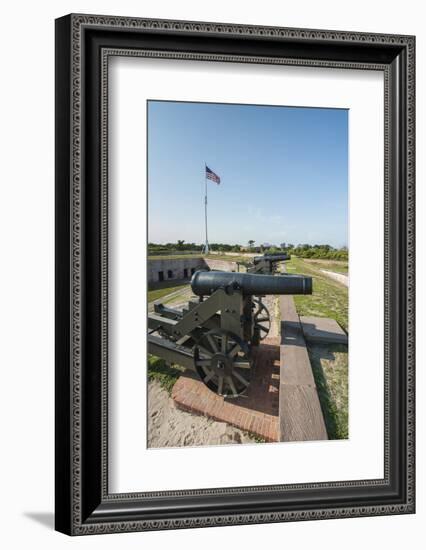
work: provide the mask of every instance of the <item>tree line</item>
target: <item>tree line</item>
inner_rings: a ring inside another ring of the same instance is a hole
[[[296,245],[283,243],[280,246],[279,250],[292,254],[302,258],[323,259],[327,259],[348,261],[349,256],[349,252],[346,246],[339,248],[332,247],[331,245],[325,244],[319,244],[311,245],[306,243]]]
[[[255,240],[249,240],[247,245],[235,244],[234,245],[221,243],[209,243],[210,250],[214,252],[251,252],[260,254],[281,252],[295,255],[302,258],[343,260],[347,262],[349,253],[347,247],[336,248],[327,244],[316,244],[312,245],[307,243],[300,244],[282,243],[279,245],[274,245],[266,243],[255,246]],[[178,253],[195,253],[203,251],[203,244],[188,243],[183,240],[179,240],[174,243],[159,244],[150,242],[148,245],[148,255],[162,255]]]

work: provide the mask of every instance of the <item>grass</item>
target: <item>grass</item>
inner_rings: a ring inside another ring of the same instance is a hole
[[[148,302],[152,302],[159,299],[164,297],[188,285],[188,281],[181,281],[178,283],[175,281],[165,281],[161,283],[150,284],[148,291]]]
[[[303,261],[308,264],[310,264],[314,267],[317,267],[321,269],[325,269],[334,272],[348,274],[348,262],[344,261],[313,259],[304,259]]]
[[[347,346],[339,344],[308,345],[308,349],[314,377],[323,413],[329,439],[348,439],[348,359]]]
[[[180,259],[194,259],[203,257],[204,256],[200,253],[196,253],[192,254],[175,254],[153,255],[148,255],[148,260],[159,260]]]
[[[294,296],[296,308],[299,315],[305,316],[326,317],[335,319],[346,331],[348,327],[348,288],[333,280],[319,270],[322,269],[315,264],[309,263],[299,258],[293,257],[290,261],[286,262],[286,268],[289,273],[298,273],[313,277],[313,295],[308,295]]]
[[[241,430],[243,432],[254,442],[257,443],[268,443],[268,441],[264,438],[254,433],[249,431]]]
[[[184,370],[184,368],[177,365],[167,365],[164,359],[152,355],[148,355],[148,381],[157,381],[170,395],[173,387],[177,380]]]

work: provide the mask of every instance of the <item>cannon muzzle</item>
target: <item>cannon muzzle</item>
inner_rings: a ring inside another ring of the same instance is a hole
[[[273,254],[275,255],[270,255],[258,256],[254,257],[253,260],[254,265],[255,265],[262,261],[265,261],[273,263],[289,260],[290,256],[286,254]]]
[[[206,296],[210,295],[219,288],[240,289],[244,295],[253,295],[257,296],[268,295],[287,295],[312,294],[312,278],[300,275],[293,275],[289,276],[283,275],[278,276],[258,274],[211,271],[196,271],[192,277],[191,282],[192,291],[199,296]]]

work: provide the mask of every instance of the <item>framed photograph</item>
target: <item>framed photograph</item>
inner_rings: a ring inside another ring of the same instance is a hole
[[[56,530],[73,535],[414,513],[414,291],[415,37],[408,36],[71,14],[56,20]]]

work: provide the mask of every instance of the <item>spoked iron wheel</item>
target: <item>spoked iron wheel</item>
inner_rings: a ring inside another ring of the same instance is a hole
[[[254,327],[258,332],[260,340],[263,340],[268,334],[270,330],[271,326],[271,321],[269,311],[263,303],[260,298],[253,298],[254,306],[256,310],[253,317],[254,321]]]
[[[194,362],[196,370],[204,384],[212,391],[224,397],[237,397],[246,391],[250,382],[250,372],[251,362],[249,357],[250,353],[248,345],[240,338],[231,332],[220,329],[214,329],[204,334],[195,347],[194,354]]]

